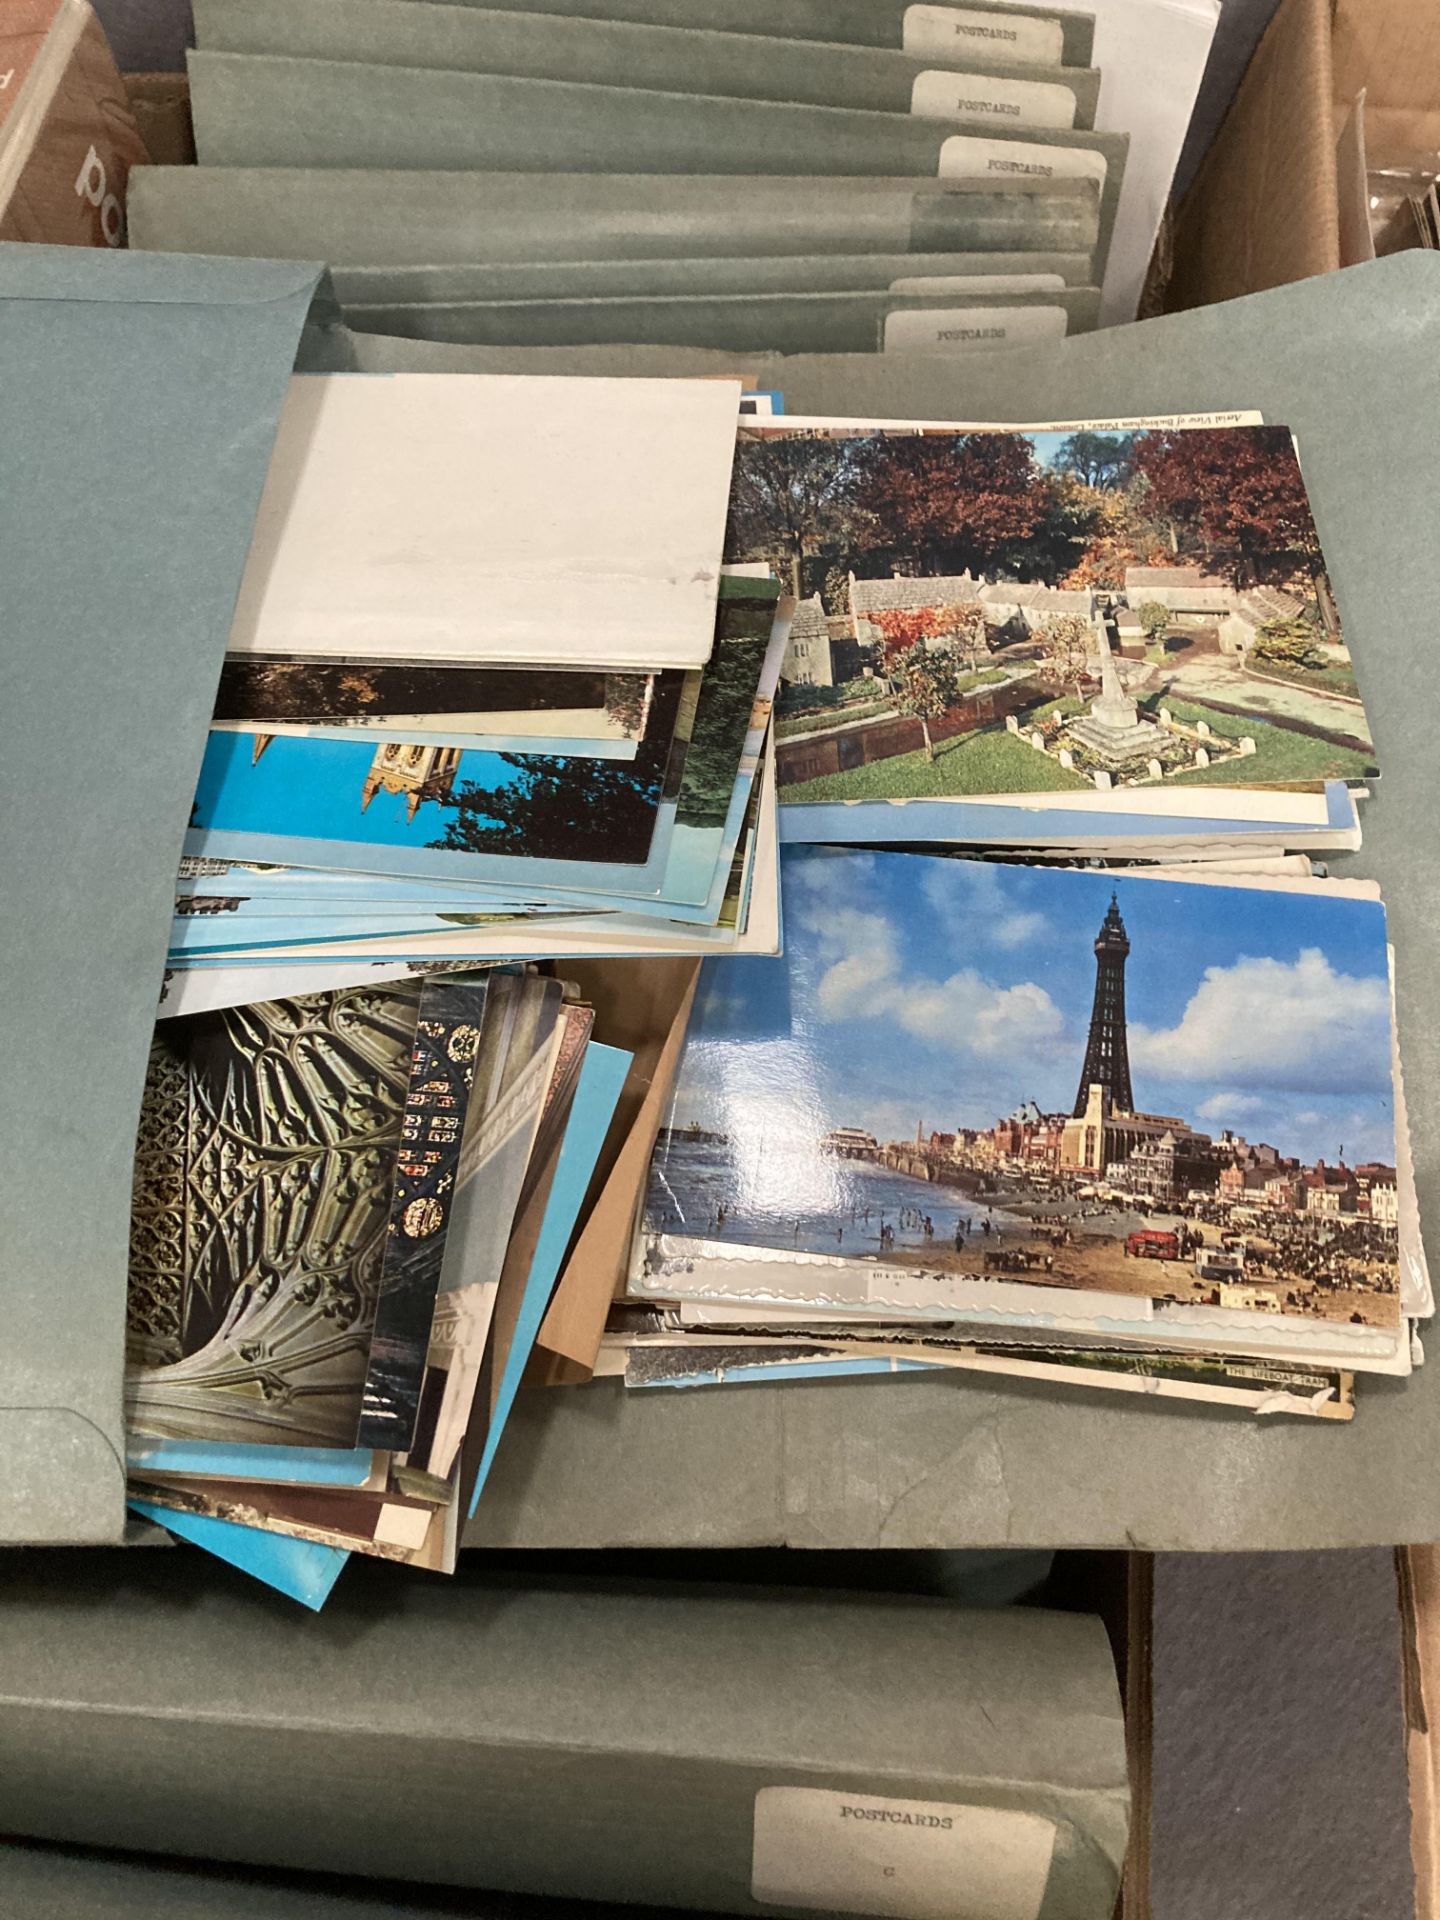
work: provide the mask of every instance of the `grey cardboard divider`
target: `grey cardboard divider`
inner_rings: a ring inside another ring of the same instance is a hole
[[[1053,275],[1068,286],[1088,285],[1091,266],[1088,254],[1069,252],[815,254],[785,257],[514,263],[331,268],[335,294],[348,313],[389,304],[419,306],[520,299],[635,297],[679,295],[880,290],[899,280]]]
[[[1054,327],[1052,338],[1095,329],[1100,297],[1098,288],[973,293],[948,288],[904,293],[839,291],[624,298],[523,300],[474,303],[398,304],[357,316],[357,323],[381,331],[438,340],[510,342],[539,339],[555,344],[612,341],[683,344],[693,340],[744,354],[774,350],[866,353],[889,347],[892,320],[945,340],[947,326],[990,349],[1027,338],[1025,328]]]
[[[188,57],[197,152],[204,166],[414,167],[539,172],[570,167],[594,171],[928,175],[1044,178],[1092,168],[1101,185],[1097,274],[1102,280],[1123,182],[1129,134],[1027,127],[973,118],[936,122],[904,114],[357,63],[197,51]],[[997,150],[976,157],[966,141]]]
[[[692,257],[784,259],[800,253],[916,253],[1054,248],[1093,255],[1100,226],[1094,181],[1017,179],[996,192],[966,182],[906,177],[437,172],[427,170],[151,167],[132,174],[128,209],[131,246],[152,250],[325,260],[335,267],[554,262]]]
[[[1440,1379],[1432,1363],[1408,1381],[1366,1381],[1353,1428],[1220,1417],[1183,1405],[1117,1406],[1102,1396],[929,1379],[633,1393],[609,1386],[523,1395],[467,1541],[520,1546],[786,1544],[805,1547],[1028,1545],[1200,1550],[1384,1544],[1440,1539]],[[790,413],[1026,422],[1254,407],[1294,429],[1385,774],[1364,809],[1365,849],[1342,866],[1384,884],[1396,953],[1399,1026],[1423,1218],[1440,1218],[1440,856],[1429,833],[1440,694],[1433,656],[1434,555],[1414,533],[1440,436],[1440,261],[1416,252],[1188,314],[965,362],[927,356],[754,358],[746,368],[761,386],[782,390]],[[310,350],[366,367],[706,372],[734,365],[730,355],[645,349],[495,351],[380,338],[316,335]]]
[[[907,19],[915,14],[909,0],[710,0],[705,9],[706,25],[723,31],[764,34],[882,48],[901,46]],[[1055,6],[1020,4],[1003,0],[969,0],[960,17],[971,16],[963,33],[963,45],[999,47],[1011,42],[1016,23],[1031,20],[1061,24],[1064,61],[1068,65],[1089,65],[1094,51],[1094,14]],[[639,21],[682,27],[694,24],[694,0],[506,0],[508,4],[524,11],[562,14],[599,19]],[[953,19],[949,24],[952,45],[962,40]],[[487,6],[490,0],[461,0],[462,4]],[[994,16],[991,22],[975,23],[973,15]]]
[[[122,1364],[134,1137],[165,955],[176,865],[225,643],[283,395],[318,269],[290,263],[163,259],[82,247],[0,246],[0,426],[10,475],[0,529],[4,608],[5,834],[0,945],[6,988],[0,1023],[0,1454],[0,1542],[115,1541],[124,1523]]]
[[[1096,68],[1019,64],[962,47],[944,59],[881,49],[712,31],[696,23],[679,28],[548,15],[538,24],[532,14],[485,8],[410,4],[410,0],[326,0],[324,7],[296,9],[288,0],[194,0],[197,45],[209,51],[283,55],[549,79],[886,111],[911,112],[916,80],[923,74],[952,74],[954,82],[927,83],[932,91],[985,102],[984,111],[1026,120],[1037,97],[1022,90],[1035,84],[1053,91],[1039,97],[1045,110],[1064,111],[1067,94],[1071,126],[1093,127],[1101,77]],[[1020,84],[1020,92],[1006,85],[987,91],[985,80]]]
[[[138,1551],[123,1555],[44,1557],[5,1571],[0,1618],[7,1659],[0,1687],[0,1825],[7,1834],[311,1870],[756,1913],[778,1910],[750,1896],[758,1794],[795,1787],[844,1799],[926,1801],[961,1826],[970,1812],[1053,1825],[1039,1873],[1038,1920],[1101,1920],[1111,1912],[1126,1840],[1129,1798],[1122,1714],[1109,1644],[1098,1619],[1015,1607],[968,1612],[944,1601],[840,1593],[519,1579],[472,1566],[439,1583],[385,1565],[352,1566],[321,1617],[311,1617],[194,1556]]]

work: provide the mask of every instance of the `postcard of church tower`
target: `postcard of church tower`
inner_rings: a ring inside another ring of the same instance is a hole
[[[728,541],[731,560],[769,561],[798,599],[777,711],[777,766],[782,801],[795,804],[1131,789],[1180,794],[1196,787],[1260,788],[1327,780],[1362,781],[1374,772],[1373,743],[1294,444],[1285,426],[1178,427],[1136,431],[972,431],[774,422],[745,426],[739,440]]]
[[[806,1303],[962,1318],[990,1286],[1102,1301],[1100,1312],[1163,1323],[1212,1308],[1241,1326],[1274,1317],[1389,1347],[1398,1322],[1398,1212],[1385,912],[1369,899],[898,854],[793,851],[784,861],[787,947],[783,959],[709,962],[703,975],[673,1098],[653,1164],[632,1295]],[[1102,1299],[1130,1295],[1134,1316]]]

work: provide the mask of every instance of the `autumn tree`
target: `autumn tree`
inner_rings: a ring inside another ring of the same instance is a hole
[[[807,566],[821,555],[852,552],[864,534],[863,515],[857,515],[853,491],[857,469],[856,440],[811,434],[741,433],[732,474],[726,558],[733,562],[765,560],[782,572],[795,596],[805,597]]]
[[[1324,561],[1290,432],[1283,428],[1248,427],[1235,429],[1178,430],[1140,434],[1134,450],[1135,467],[1148,483],[1150,505],[1176,528],[1182,546],[1198,546],[1206,564],[1241,587],[1260,581],[1284,581],[1305,572],[1319,583]]]
[[[1030,443],[1023,436],[993,433],[868,436],[859,443],[856,500],[865,513],[870,551],[900,554],[929,573],[993,570],[1026,555],[1028,542],[1042,523],[1049,498]]]
[[[1061,687],[1074,688],[1092,672],[1097,649],[1093,632],[1089,623],[1079,614],[1062,614],[1045,621],[1036,631],[1035,637],[1042,647],[1047,675]]]
[[[926,762],[933,762],[935,755],[930,722],[942,717],[956,705],[959,695],[953,660],[948,652],[934,648],[922,637],[900,656],[894,675],[894,699],[898,710],[921,721]]]
[[[1147,601],[1140,607],[1138,615],[1141,626],[1148,640],[1155,641],[1167,633],[1171,624],[1171,613],[1169,608],[1162,603],[1155,601]]]
[[[921,642],[955,637],[962,625],[956,618],[964,610],[958,607],[927,606],[914,608],[873,609],[866,616],[868,623],[879,631],[882,637],[882,654],[885,666],[891,666],[908,650]]]
[[[1072,475],[1087,487],[1098,488],[1122,485],[1129,476],[1136,438],[1135,434],[1112,434],[1083,430],[1071,435],[1064,441],[1055,456],[1053,464],[1058,471]]]
[[[1066,473],[1045,472],[1040,481],[1038,518],[1022,554],[1015,557],[1021,570],[1047,582],[1065,578],[1082,564],[1110,518],[1113,496],[1092,490]]]
[[[955,646],[971,659],[989,648],[988,629],[984,608],[977,602],[965,602],[946,609],[949,619],[949,627]]]

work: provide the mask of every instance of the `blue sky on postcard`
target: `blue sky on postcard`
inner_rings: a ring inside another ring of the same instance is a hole
[[[1389,986],[1384,909],[1365,901],[896,854],[796,852],[785,856],[786,958],[709,962],[691,1028],[674,1120],[732,1132],[742,1107],[792,1129],[862,1126],[882,1139],[913,1139],[916,1131],[988,1126],[1030,1100],[1044,1112],[1068,1112],[1076,1099],[1095,984],[1094,941],[1114,891],[1131,945],[1125,978],[1129,1049],[1136,1109],[1178,1117],[1215,1136],[1226,1128],[1305,1160],[1393,1161]]]

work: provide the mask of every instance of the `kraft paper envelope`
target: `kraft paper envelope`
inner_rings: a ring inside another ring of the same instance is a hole
[[[1014,61],[1058,61],[1075,66],[1091,65],[1095,33],[1094,14],[1055,7],[1004,3],[1000,0],[965,0],[964,6],[915,4],[910,0],[710,0],[704,9],[706,26],[720,31],[771,35],[948,56],[983,50]],[[695,25],[692,0],[506,0],[516,10],[614,20],[636,21],[681,28]],[[486,6],[489,0],[463,0],[463,4]]]
[[[995,180],[1079,175],[1101,187],[1097,270],[1103,272],[1123,180],[1128,135],[1058,128],[1036,129],[972,118],[940,123],[900,114],[333,61],[196,52],[189,59],[197,151],[203,165],[440,168],[531,172],[584,167],[587,171],[904,174]]]
[[[353,325],[356,312],[389,304],[399,306],[481,302],[497,300],[907,289],[915,281],[964,280],[967,291],[1025,291],[1087,284],[1092,266],[1088,255],[1079,253],[1010,252],[993,254],[970,253],[805,255],[789,258],[691,258],[666,260],[470,263],[384,267],[352,267],[332,271],[331,282]]]
[[[971,182],[867,177],[542,174],[405,171],[149,167],[132,172],[127,209],[131,245],[147,249],[327,260],[332,266],[646,259],[753,256],[778,259],[809,253],[914,253],[1052,248],[1092,255],[1098,238],[1098,194],[1095,181],[1015,176],[997,190]]]
[[[170,922],[175,868],[230,620],[282,400],[319,269],[291,264],[148,256],[80,247],[0,246],[0,424],[10,477],[0,522],[0,576],[4,582],[5,839],[0,940],[7,985],[0,1031],[0,1326],[0,1541],[45,1543],[117,1541],[125,1518],[121,1384],[134,1138]]]
[[[474,1539],[519,1546],[787,1544],[800,1547],[1046,1545],[1182,1550],[1294,1549],[1440,1539],[1440,1376],[1432,1363],[1403,1386],[1375,1385],[1351,1429],[1221,1418],[1180,1407],[1127,1408],[1023,1389],[913,1381],[837,1383],[812,1391],[760,1386],[713,1395],[678,1422],[671,1407],[606,1387],[521,1399],[510,1442],[527,1471],[508,1473],[502,1456]],[[783,389],[791,413],[899,419],[1037,421],[1254,407],[1294,430],[1385,775],[1366,804],[1364,848],[1344,869],[1384,885],[1396,952],[1397,1005],[1423,1222],[1440,1216],[1440,847],[1419,824],[1431,819],[1440,695],[1430,644],[1434,590],[1431,546],[1414,538],[1417,475],[1429,473],[1440,436],[1440,260],[1417,251],[1199,311],[967,363],[927,356],[762,358],[750,369],[760,386]],[[524,365],[521,355],[391,340],[386,356],[443,365]],[[550,367],[606,359],[661,370],[663,352],[542,355]],[[671,355],[687,372],[706,356]]]
[[[961,47],[941,58],[879,49],[713,31],[691,25],[684,29],[447,5],[416,6],[409,0],[325,0],[322,6],[296,9],[289,0],[194,0],[196,42],[204,50],[308,57],[590,83],[902,112],[938,119],[979,116],[1033,126],[1093,127],[1101,79],[1096,69],[1012,63],[1001,56]]]
[[[620,342],[708,346],[738,352],[962,351],[1006,347],[1093,329],[1098,320],[1099,292],[1096,288],[968,293],[961,287],[934,291],[789,293],[414,305],[378,309],[359,322],[377,330],[433,339],[543,346]]]

